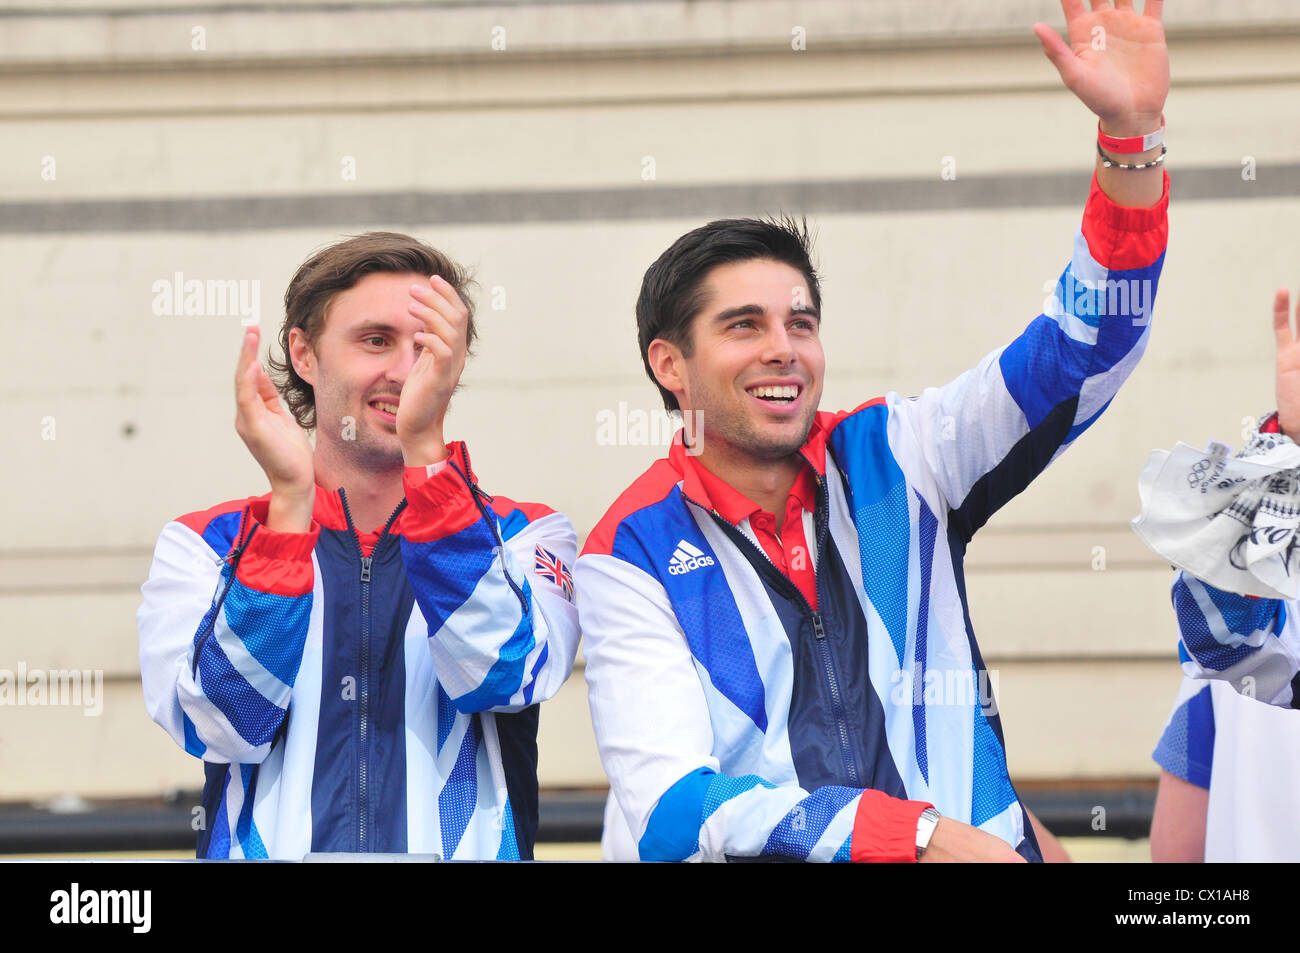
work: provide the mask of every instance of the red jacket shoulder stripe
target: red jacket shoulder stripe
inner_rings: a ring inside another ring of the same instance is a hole
[[[176,518],[173,522],[178,522],[186,526],[197,534],[202,535],[213,520],[220,516],[233,512],[241,511],[247,506],[261,498],[257,497],[249,497],[243,499],[228,501],[212,507],[206,510],[193,512]]]
[[[593,553],[607,555],[611,553],[615,535],[622,522],[632,514],[665,499],[683,477],[666,458],[655,463],[620,495],[589,535],[583,548],[582,555]]]
[[[552,508],[541,503],[519,502],[497,494],[492,494],[491,508],[499,518],[507,518],[512,511],[519,510],[530,523],[548,515],[557,512]]]

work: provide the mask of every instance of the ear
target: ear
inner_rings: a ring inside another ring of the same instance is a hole
[[[316,363],[314,352],[300,328],[291,328],[289,335],[289,358],[295,372],[311,386],[315,387]]]
[[[684,406],[685,386],[685,360],[678,346],[662,338],[656,338],[650,344],[647,351],[648,364],[658,383],[677,398],[679,406]]]

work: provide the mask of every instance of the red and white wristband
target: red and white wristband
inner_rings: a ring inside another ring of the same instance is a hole
[[[1110,136],[1101,131],[1099,119],[1098,128],[1097,152],[1102,164],[1106,168],[1114,168],[1125,171],[1137,171],[1160,166],[1164,162],[1168,149],[1164,142],[1165,121],[1162,115],[1160,129],[1142,136],[1122,138]],[[1161,153],[1155,158],[1145,163],[1125,164],[1104,150],[1108,150],[1125,155],[1135,155],[1143,153],[1158,146]]]
[[[1099,119],[1098,128],[1098,145],[1110,152],[1121,154],[1139,154],[1164,145],[1165,122],[1162,115],[1160,128],[1142,136],[1120,138],[1111,136],[1101,131]]]

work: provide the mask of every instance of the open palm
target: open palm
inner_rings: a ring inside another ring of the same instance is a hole
[[[1047,24],[1037,23],[1033,29],[1067,87],[1107,126],[1106,131],[1119,135],[1152,132],[1162,112],[1169,89],[1169,60],[1161,18],[1162,0],[1147,0],[1143,14],[1136,13],[1132,0],[1093,0],[1091,12],[1086,10],[1083,0],[1060,0],[1067,22],[1069,45]],[[1137,129],[1125,128],[1136,123]]]
[[[280,402],[276,389],[257,359],[259,330],[253,326],[245,335],[236,372],[236,430],[267,476],[273,491],[308,491],[314,486],[312,446],[306,434]]]

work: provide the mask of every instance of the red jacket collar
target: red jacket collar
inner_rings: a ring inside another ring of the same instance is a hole
[[[312,517],[323,529],[348,530],[348,523],[340,492],[336,490],[328,490],[317,484]],[[449,453],[448,462],[453,464],[464,473],[468,474],[471,481],[477,482],[463,441],[448,441],[447,446]],[[371,542],[376,541],[383,525],[372,527],[355,527],[364,543],[369,537]],[[425,467],[406,468],[423,479],[428,474]],[[400,515],[389,532],[401,532],[402,515]]]

